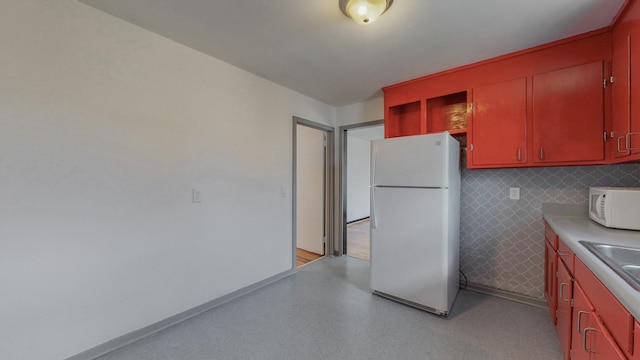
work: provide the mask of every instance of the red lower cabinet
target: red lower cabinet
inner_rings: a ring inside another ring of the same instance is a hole
[[[640,324],[606,287],[555,233],[548,224],[545,224],[545,296],[549,306],[555,326],[564,360],[640,360]]]
[[[581,287],[578,283],[574,283],[573,296],[573,323],[571,335],[571,360],[625,360],[626,358],[600,320],[595,312],[593,306],[589,301]]]
[[[557,272],[557,257],[556,252],[548,241],[545,241],[545,248],[544,259],[545,263],[544,276],[544,281],[545,297],[547,301],[551,315],[553,323],[557,324],[556,313],[557,308],[556,304],[557,298],[556,292],[557,282],[556,274]]]
[[[634,348],[632,360],[640,360],[640,323],[637,322],[639,321],[635,321],[634,328]]]
[[[591,359],[591,352],[588,350],[592,348],[592,344],[588,341],[592,338],[585,337],[585,328],[589,328],[594,321],[594,309],[587,299],[582,289],[578,284],[574,284],[574,294],[573,319],[571,347],[571,360],[587,360]]]
[[[583,333],[587,343],[591,342],[591,346],[586,349],[592,355],[590,359],[595,360],[625,360],[626,358],[611,336],[598,317],[595,317],[595,322],[590,326],[584,329]]]
[[[557,296],[556,329],[563,355],[565,360],[570,360],[571,333],[572,307],[571,305],[572,297],[573,281],[571,276],[565,266],[563,262],[558,262],[557,280],[558,286]]]
[[[590,302],[594,305],[599,320],[606,328],[619,347],[629,358],[633,353],[633,334],[634,320],[632,316],[626,309],[606,287],[586,266],[582,261],[576,258],[575,265],[575,276],[576,282],[580,284]]]

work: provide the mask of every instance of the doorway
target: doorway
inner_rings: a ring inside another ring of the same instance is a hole
[[[332,239],[332,192],[332,174],[333,154],[331,150],[333,145],[333,128],[296,117],[294,117],[294,132],[293,181],[294,189],[293,193],[294,209],[293,233],[294,239],[294,266],[299,267],[333,252]]]
[[[341,178],[342,198],[342,254],[368,261],[370,257],[370,238],[369,227],[370,205],[369,201],[370,167],[370,141],[384,138],[384,131],[383,120],[376,121],[341,127],[340,131],[341,139],[341,168],[342,174]]]

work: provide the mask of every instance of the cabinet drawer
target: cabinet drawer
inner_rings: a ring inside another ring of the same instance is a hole
[[[558,251],[557,249],[558,257],[562,260],[569,271],[570,274],[574,274],[574,263],[575,255],[561,239],[558,239]]]
[[[632,355],[633,343],[633,330],[634,320],[631,315],[613,295],[579,259],[575,259],[575,278],[587,295],[590,301],[594,306],[596,314],[601,318],[603,324],[610,332],[614,339],[622,350],[628,356]]]
[[[558,250],[558,238],[554,231],[553,230],[549,225],[549,224],[545,222],[545,238],[551,245],[554,250]]]

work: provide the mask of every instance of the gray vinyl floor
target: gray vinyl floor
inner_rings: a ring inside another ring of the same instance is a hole
[[[299,268],[298,273],[100,358],[100,360],[133,360],[292,359],[429,359],[553,360],[562,358],[553,325],[547,310],[465,290],[460,291],[449,317],[445,319],[371,294],[368,288],[369,274],[369,262],[344,256],[335,258],[324,258]]]

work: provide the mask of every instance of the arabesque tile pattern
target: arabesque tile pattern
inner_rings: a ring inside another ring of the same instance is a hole
[[[461,215],[460,266],[470,282],[537,298],[543,298],[543,223],[541,209],[543,203],[585,204],[588,200],[588,187],[593,186],[640,186],[640,164],[623,164],[618,165],[504,169],[468,170],[463,165],[461,192]],[[509,187],[520,187],[520,200],[509,200]]]

